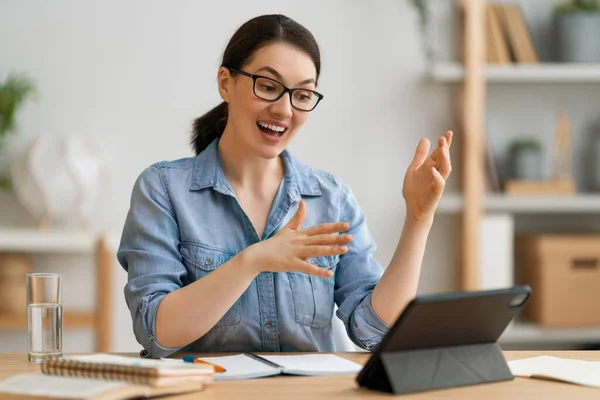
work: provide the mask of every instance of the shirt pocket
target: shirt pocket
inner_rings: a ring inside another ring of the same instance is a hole
[[[181,244],[180,250],[184,263],[188,269],[190,275],[194,277],[194,282],[206,276],[220,266],[230,260],[233,256],[232,254],[200,244],[191,243]],[[242,307],[242,298],[240,297],[214,327],[224,327],[237,325],[241,323]]]
[[[328,327],[331,323],[334,307],[334,277],[328,278],[322,278],[302,273],[292,272],[287,273],[291,289],[296,323],[318,329]],[[307,262],[329,270],[334,270],[339,261],[339,256],[326,256],[307,259]]]

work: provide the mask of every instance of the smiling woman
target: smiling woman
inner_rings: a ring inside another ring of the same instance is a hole
[[[364,216],[351,190],[331,174],[304,166],[285,149],[324,96],[316,91],[321,67],[319,46],[312,34],[300,24],[282,15],[264,15],[251,19],[237,30],[226,47],[218,74],[218,90],[223,102],[194,121],[192,139],[196,157],[157,163],[146,169],[136,181],[118,255],[119,261],[128,274],[125,296],[133,319],[135,335],[149,357],[163,357],[181,349],[202,352],[227,351],[333,351],[332,321],[334,304],[352,342],[368,350],[379,343],[406,304],[415,296],[426,239],[451,165],[448,153],[452,135],[450,131],[439,139],[437,148],[429,155],[429,141],[421,140],[402,187],[408,214],[398,248],[385,273],[373,256],[375,246]]]

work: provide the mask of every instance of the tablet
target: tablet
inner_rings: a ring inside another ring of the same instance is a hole
[[[531,295],[531,288],[525,284],[504,289],[449,293],[416,297],[408,304],[382,341],[373,351],[372,355],[356,378],[359,385],[368,387],[371,379],[370,370],[375,368],[374,364],[379,363],[381,354],[411,350],[495,343],[509,324],[519,313]]]

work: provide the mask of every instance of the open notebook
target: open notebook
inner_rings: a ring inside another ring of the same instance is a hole
[[[331,354],[280,355],[258,356],[252,353],[244,353],[238,355],[215,357],[202,357],[198,359],[223,367],[225,372],[214,374],[213,380],[233,380],[257,378],[285,374],[293,375],[316,376],[353,375],[358,373],[362,369],[361,365]]]

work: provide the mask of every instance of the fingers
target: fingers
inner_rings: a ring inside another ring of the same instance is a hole
[[[413,159],[409,167],[409,168],[414,169],[418,168],[427,158],[429,152],[430,146],[430,142],[427,138],[422,138],[419,142]]]
[[[436,195],[441,195],[443,192],[445,185],[445,179],[441,174],[436,168],[432,168],[432,182],[433,190]]]
[[[435,166],[444,180],[447,179],[450,174],[452,169],[451,164],[448,147],[444,146],[445,147],[439,148],[439,155],[435,163]]]
[[[302,249],[300,256],[303,260],[304,259],[315,257],[330,256],[345,254],[348,250],[348,246],[338,245],[320,245],[318,246],[309,246]]]
[[[343,232],[349,229],[349,224],[344,222],[339,222],[337,223],[327,223],[316,225],[306,229],[302,230],[302,234],[303,233],[309,236],[319,235],[324,234],[329,234]]]
[[[304,201],[300,200],[297,212],[296,213],[292,219],[288,222],[284,228],[285,229],[286,228],[294,230],[299,230],[302,225],[305,219],[306,215],[306,205]]]
[[[333,234],[325,234],[321,235],[308,236],[304,241],[304,244],[309,246],[314,245],[340,245],[349,243],[353,240],[352,235],[348,234],[337,235]]]
[[[453,132],[449,130],[445,132],[444,136],[446,140],[447,144],[447,147],[450,148],[452,143],[453,133]]]
[[[306,262],[299,261],[293,265],[294,269],[298,272],[316,276],[322,278],[330,278],[334,275],[333,271],[328,269],[322,268],[318,266],[310,264]]]

